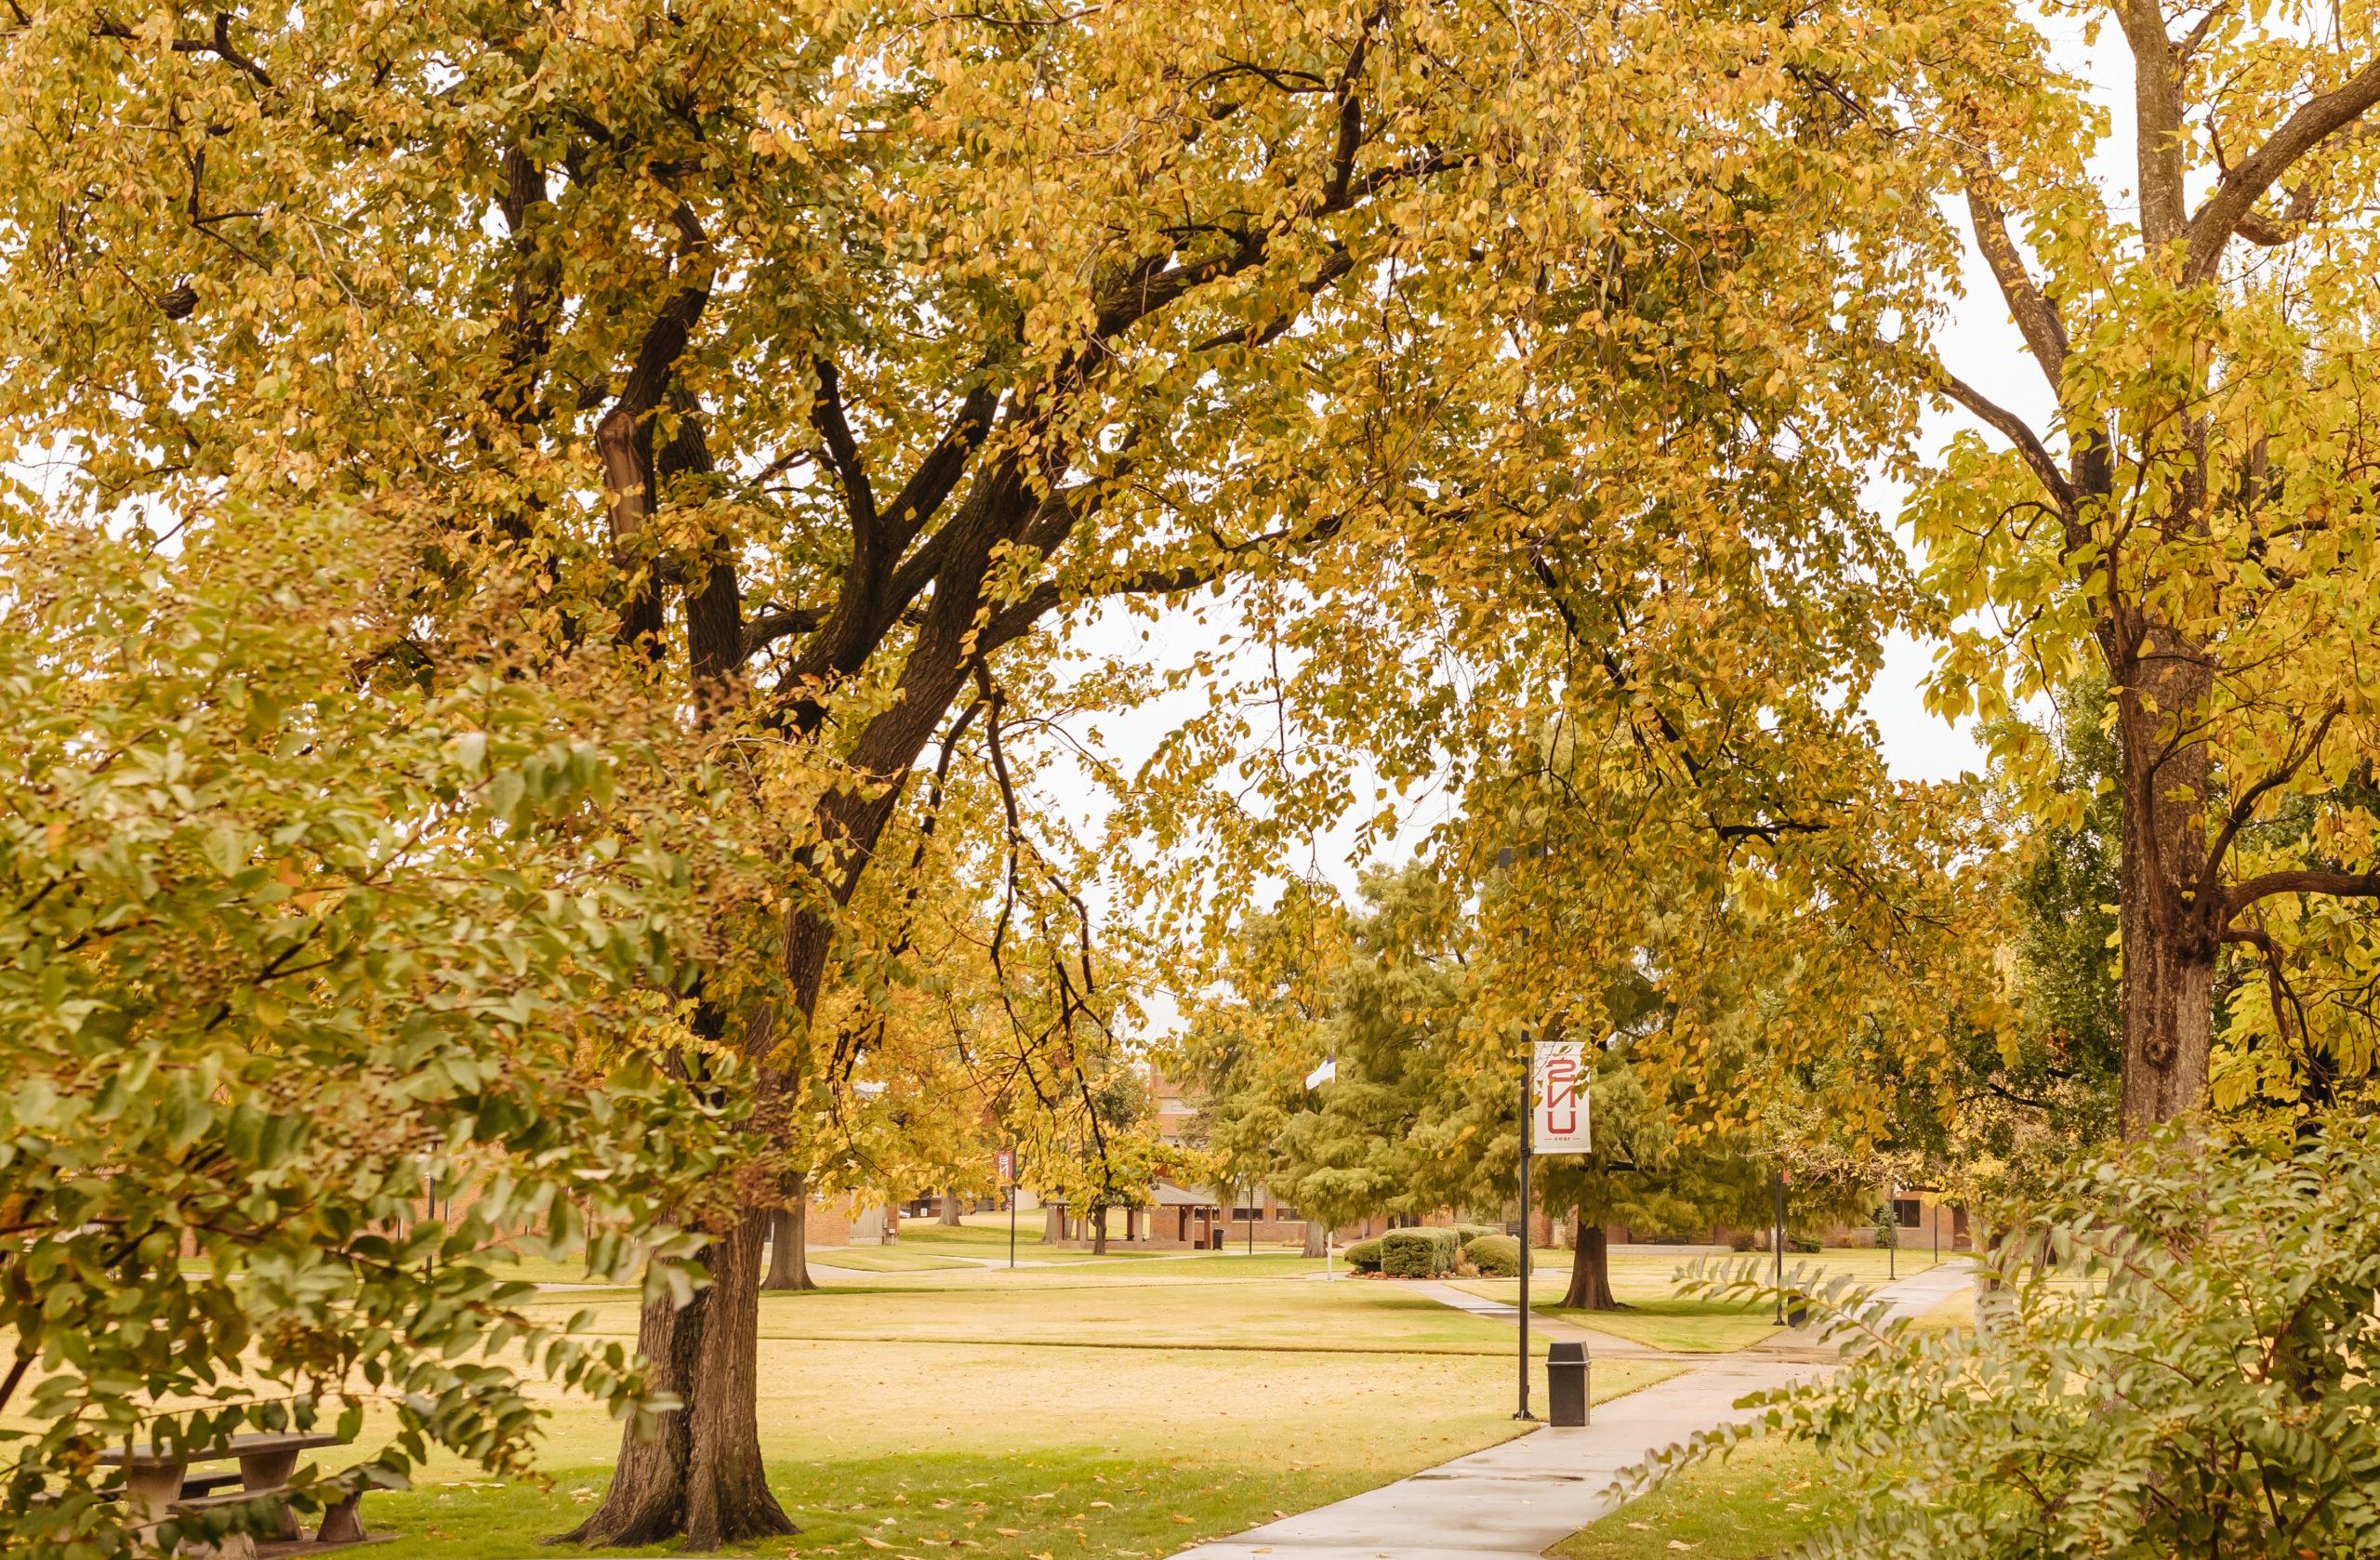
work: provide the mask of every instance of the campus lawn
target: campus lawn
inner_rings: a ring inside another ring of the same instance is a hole
[[[1826,1455],[1805,1444],[1763,1439],[1744,1445],[1730,1457],[1692,1467],[1602,1518],[1548,1552],[1561,1560],[1673,1560],[1688,1552],[1698,1560],[1769,1560],[1820,1534],[1840,1517],[1841,1504],[1831,1491]]]
[[[906,1240],[896,1246],[815,1249],[805,1253],[809,1264],[829,1266],[846,1271],[877,1273],[959,1270],[972,1269],[977,1264],[936,1253],[932,1250],[913,1249]]]
[[[1558,1302],[1569,1275],[1569,1252],[1533,1252],[1532,1310],[1650,1347],[1686,1353],[1730,1352],[1776,1335],[1774,1305],[1691,1299],[1677,1293],[1677,1275],[1698,1262],[1712,1266],[1755,1263],[1764,1280],[1774,1273],[1774,1256],[1714,1254],[1701,1259],[1673,1255],[1627,1255],[1624,1248],[1615,1249],[1610,1261],[1612,1290],[1628,1310],[1609,1313],[1562,1308]],[[1787,1253],[1783,1270],[1788,1285],[1814,1286],[1844,1275],[1869,1286],[1884,1284],[1892,1269],[1904,1277],[1935,1265],[1925,1251],[1890,1252],[1865,1248],[1839,1248],[1817,1253]],[[1464,1289],[1514,1304],[1519,1296],[1517,1279],[1464,1281]]]
[[[774,1486],[805,1532],[748,1552],[860,1556],[964,1553],[990,1560],[1111,1554],[1146,1558],[1369,1487],[1508,1437],[1511,1331],[1377,1284],[1321,1284],[1289,1278],[1036,1283],[1026,1270],[968,1283],[832,1286],[817,1294],[769,1296],[763,1302],[760,1418]],[[599,1412],[558,1400],[542,1460],[553,1487],[494,1486],[447,1463],[426,1469],[412,1491],[366,1498],[366,1524],[403,1537],[373,1552],[379,1560],[524,1560],[539,1537],[568,1528],[602,1492],[618,1433]],[[1594,1373],[1599,1400],[1659,1380],[1671,1368],[1615,1362]],[[598,1331],[633,1328],[631,1306],[598,1300]]]

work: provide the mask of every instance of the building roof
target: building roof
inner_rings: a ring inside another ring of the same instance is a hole
[[[1220,1204],[1210,1191],[1183,1189],[1170,1183],[1159,1181],[1155,1185],[1155,1204],[1163,1207],[1219,1208]]]

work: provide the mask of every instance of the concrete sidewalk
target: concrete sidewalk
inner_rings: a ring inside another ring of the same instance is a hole
[[[1806,1329],[1733,1354],[1705,1356],[1678,1376],[1595,1407],[1589,1426],[1566,1429],[1545,1428],[1346,1500],[1181,1552],[1172,1560],[1515,1560],[1534,1556],[1617,1507],[1612,1487],[1620,1473],[1702,1430],[1752,1417],[1737,1402],[1752,1394],[1793,1383],[1828,1369],[1825,1354]],[[1882,1290],[1896,1315],[1920,1315],[1973,1280],[1966,1263],[1915,1275]],[[1625,1354],[1599,1335],[1590,1353]]]

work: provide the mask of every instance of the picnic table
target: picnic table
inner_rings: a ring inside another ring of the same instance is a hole
[[[145,1525],[162,1522],[175,1514],[284,1494],[302,1450],[342,1444],[339,1434],[319,1433],[236,1434],[211,1446],[180,1449],[150,1444],[111,1448],[99,1454],[100,1465],[124,1467],[126,1501]],[[327,1508],[314,1541],[321,1544],[361,1542],[365,1537],[358,1513],[358,1497],[351,1496]],[[271,1536],[288,1540],[299,1537],[295,1513],[280,1499],[277,1524]],[[237,1461],[239,1474],[190,1475],[191,1464]],[[216,1492],[236,1482],[236,1492]]]

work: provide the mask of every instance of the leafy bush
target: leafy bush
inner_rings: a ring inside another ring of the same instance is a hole
[[[1482,1276],[1504,1277],[1518,1276],[1520,1252],[1517,1238],[1501,1234],[1490,1234],[1474,1238],[1462,1249]]]
[[[1686,1457],[1760,1433],[1779,1433],[1831,1451],[1854,1519],[1820,1553],[1970,1560],[2086,1553],[2132,1560],[2188,1553],[2265,1557],[2370,1555],[2380,1550],[2380,1124],[2344,1117],[2319,1121],[2295,1145],[2201,1123],[2172,1128],[2121,1158],[2087,1169],[2053,1200],[1997,1222],[2005,1230],[1976,1329],[1921,1334],[1841,1281],[1815,1284],[1789,1276],[1848,1341],[1845,1368],[1832,1381],[1770,1395],[1753,1423],[1701,1437]],[[1751,1263],[1725,1263],[1688,1283],[1691,1291],[1739,1299],[1766,1294]]]
[[[680,859],[602,832],[622,756],[570,734],[569,711],[532,680],[489,675],[443,694],[358,675],[386,641],[367,538],[298,518],[193,525],[178,553],[67,527],[0,547],[0,682],[11,694],[0,739],[0,1079],[1,1324],[18,1362],[0,1388],[11,1429],[0,1449],[0,1553],[112,1555],[135,1547],[128,1504],[102,1499],[97,1449],[133,1441],[204,1447],[241,1432],[333,1430],[350,1440],[348,1474],[297,1481],[309,1501],[403,1478],[434,1448],[509,1477],[529,1472],[541,1414],[524,1372],[587,1394],[624,1418],[654,1408],[621,1341],[573,1338],[568,1318],[497,1272],[500,1236],[536,1255],[574,1255],[615,1283],[655,1259],[651,1292],[690,1294],[697,1236],[669,1228],[674,1205],[717,1183],[716,1126],[696,1098],[643,1058],[686,1038],[671,1017],[694,913]],[[258,1516],[254,1507],[178,1518],[158,1542],[209,1543]],[[449,1204],[443,1217],[420,1217],[426,1184]]]
[[[1347,1247],[1343,1254],[1351,1269],[1362,1273],[1379,1273],[1382,1267],[1382,1246],[1381,1237],[1372,1237]]]
[[[1479,1238],[1501,1234],[1500,1230],[1493,1226],[1473,1223],[1458,1223],[1454,1228],[1459,1245],[1467,1249],[1471,1243]]]
[[[1390,1277],[1430,1278],[1444,1276],[1452,1271],[1459,1248],[1455,1230],[1444,1228],[1416,1228],[1392,1231],[1382,1236],[1382,1271]]]
[[[1739,1252],[1747,1252],[1763,1248],[1765,1244],[1759,1231],[1739,1230],[1732,1233],[1729,1243],[1733,1250]]]
[[[1820,1252],[1823,1249],[1822,1241],[1818,1237],[1803,1234],[1788,1233],[1786,1239],[1787,1249],[1794,1253],[1812,1254]]]

